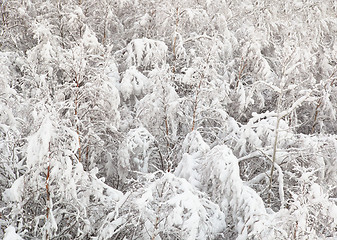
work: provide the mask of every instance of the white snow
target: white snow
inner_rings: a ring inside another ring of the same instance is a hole
[[[39,164],[47,160],[48,156],[49,148],[49,144],[51,143],[52,137],[54,134],[54,128],[49,116],[46,116],[43,121],[39,129],[34,135],[30,136],[28,140],[27,153],[27,164],[28,168],[32,168],[34,165]]]
[[[5,234],[3,240],[23,240],[22,236],[21,238],[20,235],[17,234],[14,227],[12,226],[8,226],[5,230]]]
[[[24,177],[22,176],[16,180],[9,189],[7,189],[3,192],[2,196],[4,201],[6,202],[10,202],[10,201],[19,203],[23,200],[24,186]]]

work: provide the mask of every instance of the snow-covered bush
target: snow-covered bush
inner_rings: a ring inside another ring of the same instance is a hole
[[[75,153],[78,147],[77,133],[68,128],[58,124],[52,119],[52,115],[48,114],[45,118],[37,132],[29,137],[26,153],[26,170],[23,175],[19,176],[15,181],[11,187],[3,192],[3,199],[7,204],[6,210],[10,212],[7,217],[17,224],[19,233],[25,233],[25,236],[36,237],[46,239],[53,237],[68,238],[75,235],[81,238],[88,234],[90,235],[94,230],[102,212],[97,211],[97,206],[101,206],[112,207],[122,194],[108,186],[96,177],[97,171],[85,172],[82,165],[75,157]]]
[[[203,180],[202,181],[205,189],[210,195],[212,200],[219,204],[220,208],[228,215],[231,214],[235,222],[236,230],[238,234],[238,239],[245,239],[251,235],[254,235],[257,230],[263,225],[267,214],[262,200],[258,194],[252,189],[244,184],[240,177],[238,161],[231,151],[227,146],[223,145],[213,148],[207,155],[205,160],[202,164],[203,173],[202,171]]]
[[[149,239],[211,239],[215,238],[221,234],[225,227],[223,224],[225,217],[224,213],[220,211],[219,207],[215,204],[207,199],[207,196],[197,190],[190,184],[185,179],[179,178],[170,173],[163,174],[159,173],[155,173],[150,175],[144,175],[146,184],[135,191],[126,193],[124,198],[117,204],[116,210],[110,213],[99,231],[98,239],[106,239],[114,237]],[[163,176],[156,177],[158,174]]]
[[[127,57],[126,61],[129,66],[134,66],[148,68],[154,67],[156,65],[160,65],[164,63],[166,57],[167,47],[164,42],[144,38],[142,39],[135,39],[130,42],[126,48],[127,52]]]

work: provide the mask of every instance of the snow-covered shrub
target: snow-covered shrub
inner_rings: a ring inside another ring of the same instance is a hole
[[[290,214],[296,222],[292,232],[295,237],[300,239],[305,238],[314,239],[318,239],[326,237],[336,237],[337,235],[336,231],[337,227],[337,207],[335,202],[329,198],[329,195],[319,184],[315,183],[316,178],[314,169],[299,167],[293,169],[295,173],[293,177],[298,184],[298,189],[290,190],[292,197],[289,204],[289,208]]]
[[[204,158],[204,156],[210,149],[208,145],[204,141],[199,132],[195,130],[188,134],[187,135],[183,142],[181,155],[178,156],[182,158],[181,159],[175,170],[174,174],[179,177],[184,178],[191,184],[196,187],[200,187],[201,172],[200,167]]]
[[[129,66],[134,66],[147,68],[151,68],[157,65],[161,65],[165,63],[167,51],[167,47],[165,43],[161,41],[144,38],[142,39],[135,39],[130,42],[126,48],[127,52],[127,57],[126,61]]]
[[[148,90],[149,88],[149,80],[140,72],[136,69],[137,68],[133,66],[126,70],[119,86],[124,100],[127,100],[133,96],[136,97],[142,96],[147,88]]]
[[[227,215],[232,215],[235,222],[236,230],[238,234],[238,239],[245,239],[253,234],[263,225],[267,215],[264,203],[258,194],[252,189],[244,184],[240,177],[238,160],[227,146],[223,145],[214,147],[207,155],[205,160],[202,164],[202,182],[206,192],[210,195],[212,200],[216,202]]]
[[[167,139],[168,135],[172,135],[173,141],[175,136],[176,138],[178,125],[176,118],[176,114],[179,106],[179,99],[177,94],[171,82],[171,78],[168,66],[159,69],[155,69],[149,73],[149,80],[153,83],[147,88],[151,87],[151,91],[135,105],[138,117],[147,128],[151,132],[158,134],[158,129],[163,129]]]
[[[110,213],[99,231],[98,239],[107,239],[111,237],[121,237],[147,239],[212,239],[217,237],[225,228],[224,224],[225,216],[220,210],[218,206],[207,199],[207,196],[197,190],[190,184],[185,179],[179,178],[170,173],[165,174],[156,179],[157,174],[145,175],[146,180],[146,184],[133,192],[126,193],[124,198],[118,203],[115,211]]]
[[[125,140],[120,144],[118,152],[118,173],[121,179],[124,181],[129,171],[139,171],[145,173],[151,172],[153,168],[153,163],[150,158],[152,153],[156,148],[154,144],[156,140],[145,128],[141,127],[135,129],[131,129],[128,133]]]
[[[58,66],[61,80],[55,91],[56,104],[59,109],[60,115],[66,125],[73,128],[79,136],[78,143],[79,141],[78,157],[86,169],[91,169],[97,166],[100,170],[100,172],[106,174],[108,171],[107,166],[113,165],[112,161],[116,159],[115,152],[117,151],[119,140],[118,130],[120,122],[120,114],[118,108],[120,104],[120,99],[119,90],[117,89],[120,78],[116,64],[111,54],[111,49],[104,49],[97,39],[95,35],[89,27],[85,26],[85,34],[80,38],[78,42],[73,43],[72,47],[63,54],[63,61]],[[116,171],[111,171],[110,177],[117,175]],[[108,181],[115,181],[114,177]]]
[[[288,207],[280,210],[277,212],[269,214],[269,221],[255,233],[251,239],[288,239],[292,238],[299,239],[321,239],[323,238],[332,239],[336,238],[337,216],[337,207],[335,202],[329,198],[327,193],[315,182],[316,178],[314,170],[298,166],[294,170],[293,180],[299,184],[290,190],[291,196],[288,203]]]
[[[3,192],[3,198],[7,205],[8,217],[13,222],[17,223],[18,229],[17,231],[27,237],[47,238],[52,237],[70,238],[70,236],[77,236],[81,238],[94,231],[95,225],[101,217],[102,212],[97,211],[97,206],[113,207],[114,203],[122,195],[118,191],[113,189],[105,184],[96,177],[97,171],[85,172],[81,163],[78,163],[74,153],[78,150],[77,133],[68,128],[57,124],[49,113],[45,118],[37,132],[28,138],[28,142],[26,156],[26,171],[15,180],[11,187]]]

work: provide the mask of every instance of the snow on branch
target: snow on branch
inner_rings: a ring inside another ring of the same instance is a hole
[[[283,111],[278,114],[278,118],[281,119],[289,114],[302,104],[305,100],[307,100],[311,93],[311,91],[307,91],[305,95],[299,98],[291,107],[286,110]]]
[[[151,39],[143,38],[141,39],[135,39],[130,42],[126,47],[127,53],[127,57],[126,61],[129,66],[142,66],[146,68],[151,67],[165,63],[168,48],[164,42]]]

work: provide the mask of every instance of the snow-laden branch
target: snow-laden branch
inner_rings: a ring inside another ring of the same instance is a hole
[[[311,93],[311,91],[307,91],[305,95],[301,97],[294,103],[293,104],[291,107],[286,110],[282,111],[283,112],[278,113],[278,119],[282,119],[284,117],[288,115],[298,107],[304,102],[307,100]]]

